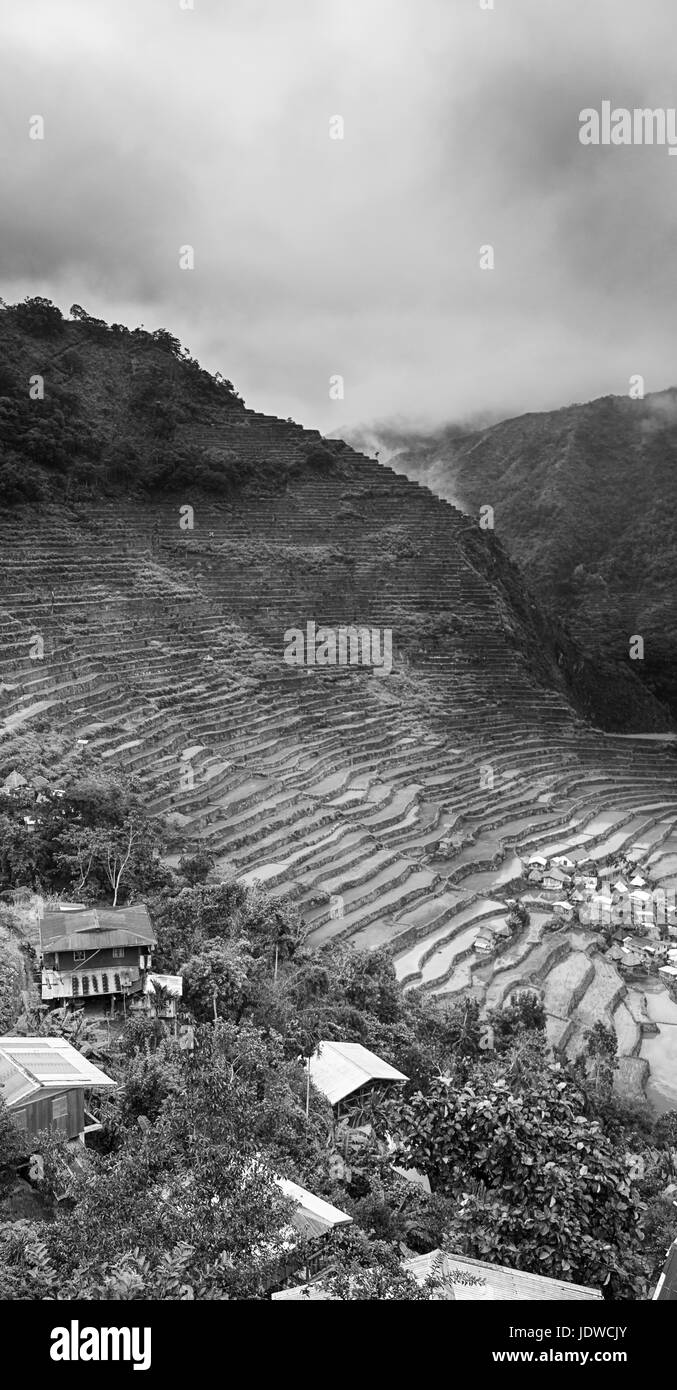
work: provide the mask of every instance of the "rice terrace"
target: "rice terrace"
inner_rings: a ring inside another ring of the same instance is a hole
[[[2,514],[2,757],[6,798],[56,787],[84,767],[136,779],[146,807],[164,825],[166,862],[175,864],[188,846],[209,851],[217,873],[298,905],[312,946],[388,947],[405,990],[421,991],[441,1008],[463,994],[489,1009],[530,991],[543,1002],[552,1045],[573,1059],[596,1020],[614,1027],[620,1061],[615,1083],[622,1093],[673,1107],[676,1006],[670,991],[677,936],[674,910],[640,928],[634,952],[620,933],[590,919],[589,904],[606,882],[631,893],[677,888],[677,798],[675,738],[670,712],[624,666],[611,678],[531,596],[495,534],[421,485],[340,441],[246,408],[230,386],[203,380],[178,358],[170,336],[102,325],[81,311],[52,335],[55,311],[36,306],[27,333],[9,309],[2,313],[3,354],[15,373],[38,367],[64,401],[56,436],[76,392],[98,424],[94,461],[70,464],[62,494],[18,484]],[[145,431],[165,421],[171,443],[159,450],[154,498],[131,493]],[[372,636],[372,655],[353,664],[336,654],[336,631]],[[305,638],[315,660],[291,665],[287,649]],[[324,633],[325,661],[313,649]]]

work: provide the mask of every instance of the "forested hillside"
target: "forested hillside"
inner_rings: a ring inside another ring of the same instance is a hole
[[[468,433],[451,428],[426,437],[393,430],[383,432],[393,467],[422,482],[475,516],[486,505],[493,507],[495,531],[542,601],[566,621],[585,649],[627,661],[631,636],[644,638],[644,659],[632,663],[643,682],[677,712],[677,423],[677,388],[637,399],[608,397],[546,413],[528,414]]]

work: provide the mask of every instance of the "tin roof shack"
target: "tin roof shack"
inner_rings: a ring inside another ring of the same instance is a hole
[[[125,998],[143,991],[146,973],[151,969],[153,948],[156,941],[148,913],[143,904],[118,908],[87,908],[66,913],[45,912],[40,925],[43,960],[42,979],[42,1001],[77,1002],[84,1005],[88,1012],[116,1012],[116,1003],[126,1009]]]
[[[543,880],[543,886],[546,890],[555,891],[561,891],[567,889],[570,883],[570,876],[557,868],[549,869],[544,873]]]
[[[360,1044],[329,1041],[321,1041],[316,1051],[310,1058],[306,1066],[313,1084],[329,1101],[338,1119],[350,1109],[351,1115],[355,1119],[355,1102],[366,1102],[374,1092],[382,1092],[394,1083],[405,1083],[408,1079],[405,1075]],[[351,1103],[349,1107],[345,1104],[349,1099]]]
[[[519,1271],[473,1259],[462,1255],[443,1254],[439,1249],[426,1254],[407,1259],[403,1262],[402,1269],[412,1275],[420,1287],[433,1276],[436,1284],[435,1298],[444,1301],[602,1301],[603,1293],[591,1287],[574,1284],[524,1271]],[[272,1299],[285,1301],[328,1300],[334,1298],[320,1278],[314,1284],[297,1286],[273,1294]]]
[[[648,964],[653,962],[664,963],[668,960],[669,943],[654,939],[650,937],[644,937],[634,936],[632,940],[631,949],[637,951]]]
[[[487,926],[479,931],[472,943],[474,951],[484,956],[491,954],[495,948],[496,942],[494,931]]]
[[[281,1191],[295,1206],[290,1219],[291,1225],[285,1245],[287,1253],[280,1262],[272,1287],[278,1287],[292,1279],[298,1279],[301,1273],[306,1281],[327,1269],[331,1261],[331,1254],[327,1247],[327,1238],[338,1227],[352,1224],[352,1217],[335,1206],[292,1181],[275,1175],[274,1180]],[[302,1239],[303,1245],[298,1249],[298,1234]]]
[[[113,1087],[116,1083],[61,1037],[43,1037],[3,1036],[0,1040],[0,1092],[16,1126],[32,1135],[51,1128],[59,1129],[70,1140],[85,1142],[85,1135],[101,1126],[89,1116],[85,1106],[85,1093],[92,1088]]]
[[[292,1217],[292,1223],[301,1234],[310,1238],[320,1238],[328,1234],[338,1226],[352,1223],[351,1216],[290,1180],[276,1177],[275,1181],[285,1196],[297,1204]]]
[[[447,1255],[438,1250],[407,1259],[403,1266],[422,1286],[434,1273],[443,1285],[439,1297],[465,1301],[575,1301],[586,1300],[603,1301],[603,1295],[599,1290],[525,1271],[520,1271],[455,1254]],[[464,1276],[473,1276],[482,1283],[464,1283]],[[444,1293],[445,1286],[451,1289],[450,1293]]]

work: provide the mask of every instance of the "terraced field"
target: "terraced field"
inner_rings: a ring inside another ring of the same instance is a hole
[[[624,847],[667,886],[677,881],[677,789],[673,743],[597,733],[575,713],[555,658],[539,648],[537,621],[513,593],[491,545],[468,519],[424,489],[346,448],[336,474],[305,473],[278,488],[254,490],[244,504],[184,497],[149,505],[95,501],[5,514],[0,519],[2,767],[51,766],[60,776],[84,757],[138,776],[151,809],[167,818],[176,851],[197,840],[211,848],[221,869],[296,899],[306,918],[313,943],[346,940],[360,946],[392,945],[400,978],[442,999],[465,987],[492,1004],[529,980],[544,990],[553,1038],[572,1049],[592,1017],[614,1017],[623,1047],[638,1047],[629,1009],[618,1000],[617,978],[594,953],[595,936],[572,932],[541,938],[546,910],[535,910],[530,933],[489,964],[477,959],[472,946],[481,925],[503,914],[521,855],[581,852],[599,857]],[[356,667],[289,667],[283,662],[284,632],[310,621],[329,626],[355,623],[393,631],[393,672],[387,677]],[[298,428],[244,411],[248,424],[223,437],[244,456],[279,458],[281,472],[298,448]],[[184,506],[194,506],[193,529],[181,529]]]

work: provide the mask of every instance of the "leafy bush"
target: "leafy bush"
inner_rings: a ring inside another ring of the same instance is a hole
[[[336,461],[334,455],[326,446],[317,444],[310,447],[305,454],[305,463],[311,467],[326,470],[332,467]]]
[[[32,336],[52,338],[59,336],[64,330],[64,321],[60,310],[48,299],[41,296],[26,297],[23,302],[7,307],[6,311],[19,328]]]

